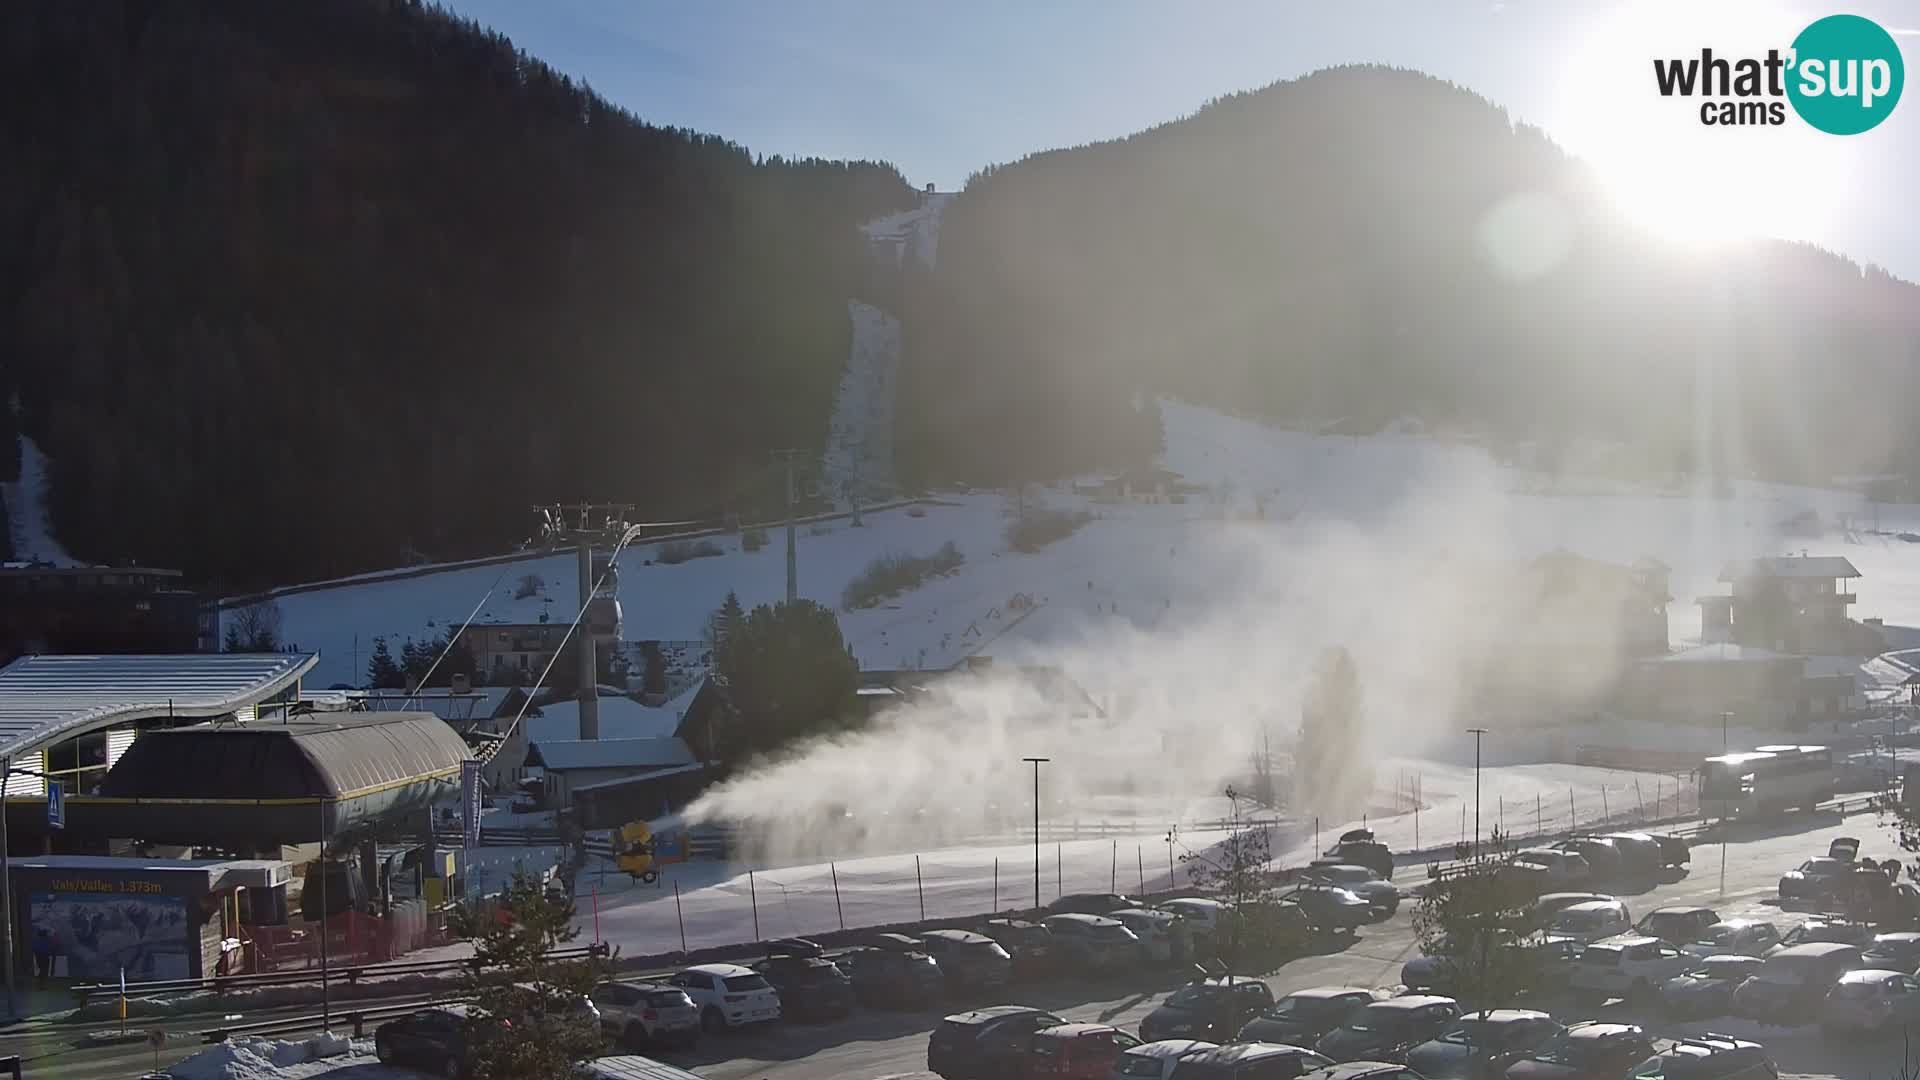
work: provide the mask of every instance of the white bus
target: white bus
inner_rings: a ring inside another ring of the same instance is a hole
[[[1747,752],[1706,757],[1701,768],[1700,798],[1703,814],[1716,817],[1753,816],[1780,812],[1792,808],[1811,810],[1834,796],[1836,777],[1832,751],[1825,746],[1769,745]]]

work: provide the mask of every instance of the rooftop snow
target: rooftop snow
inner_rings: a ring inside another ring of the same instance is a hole
[[[650,707],[623,696],[602,696],[598,698],[599,733],[604,741],[655,739],[670,737],[675,734],[693,691],[658,707]],[[536,743],[554,742],[579,739],[579,703],[575,700],[562,700],[539,706],[540,715],[528,714],[522,721],[528,741]]]
[[[292,685],[318,661],[314,654],[287,653],[245,654],[213,654],[90,656],[26,656],[0,669],[0,755],[16,755],[60,738],[126,721],[160,716],[217,717],[260,702]]]
[[[1719,581],[1726,582],[1753,577],[1765,577],[1813,579],[1857,578],[1862,576],[1847,558],[1838,556],[1789,556],[1759,558],[1730,563],[1721,572]]]
[[[672,767],[693,764],[697,760],[683,739],[670,737],[585,740],[573,739],[533,741],[527,760],[529,766],[537,765],[554,772],[600,768]]]
[[[1659,658],[1657,662],[1674,663],[1752,663],[1785,660],[1799,660],[1804,658],[1761,648],[1728,643],[1716,643],[1697,646],[1675,652]]]

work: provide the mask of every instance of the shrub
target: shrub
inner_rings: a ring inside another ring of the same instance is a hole
[[[514,595],[515,600],[530,598],[539,594],[545,589],[544,579],[540,575],[530,573],[520,577],[516,583]]]
[[[823,522],[817,522],[809,526],[808,533],[813,536],[821,536],[831,534],[834,530],[831,526]]]
[[[1084,511],[1069,512],[1049,510],[1036,510],[1008,524],[1005,539],[1009,549],[1028,553],[1035,552],[1051,543],[1069,536],[1091,520],[1092,515]]]
[[[949,541],[930,555],[891,554],[875,559],[844,588],[842,605],[848,610],[871,607],[887,599],[916,587],[928,578],[952,572],[964,563],[964,557],[953,542]]]
[[[927,515],[924,507],[919,505],[913,505],[908,507],[907,512],[908,516],[914,518],[923,518]]]
[[[754,527],[742,530],[741,539],[742,551],[755,552],[764,548],[768,542],[767,534],[763,528]]]
[[[720,556],[725,553],[711,540],[701,540],[697,542],[681,540],[662,543],[655,549],[654,562],[666,565],[676,565],[697,558]]]

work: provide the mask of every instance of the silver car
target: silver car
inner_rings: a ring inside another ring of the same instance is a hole
[[[1401,901],[1401,892],[1392,882],[1382,879],[1369,868],[1351,864],[1332,863],[1322,860],[1314,863],[1303,872],[1302,877],[1309,881],[1320,882],[1348,890],[1367,902],[1377,918],[1389,917],[1396,912]]]
[[[1847,971],[1827,994],[1821,1013],[1822,1030],[1835,1035],[1852,1032],[1877,1033],[1905,1028],[1920,1021],[1920,980],[1901,972],[1878,969]]]
[[[1666,981],[1659,990],[1662,1004],[1674,1017],[1705,1017],[1726,1015],[1731,1009],[1734,992],[1739,985],[1757,973],[1764,964],[1762,958],[1735,954],[1722,954],[1702,959],[1687,971]]]
[[[1754,957],[1762,956],[1780,941],[1781,936],[1775,924],[1766,921],[1749,919],[1735,919],[1718,922],[1708,927],[1698,938],[1683,945],[1683,950],[1698,957],[1705,957],[1732,954]]]

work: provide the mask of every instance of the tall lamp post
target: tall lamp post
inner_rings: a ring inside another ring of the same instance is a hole
[[[1036,911],[1041,908],[1041,852],[1039,823],[1040,811],[1039,766],[1043,763],[1049,762],[1050,758],[1040,757],[1027,757],[1022,760],[1033,765],[1034,794],[1034,849],[1035,853],[1034,872],[1034,890]]]
[[[1475,736],[1475,803],[1473,855],[1477,858],[1479,854],[1481,815],[1481,752],[1482,738],[1488,729],[1477,727],[1466,730]]]
[[[1726,872],[1727,846],[1726,805],[1723,800],[1719,832],[1722,836],[1719,885],[1719,895],[1724,897]],[[1723,757],[1729,753],[1728,727],[1731,715],[1731,711],[1723,711],[1721,714],[1723,734]],[[1722,765],[1723,772],[1727,766]]]

